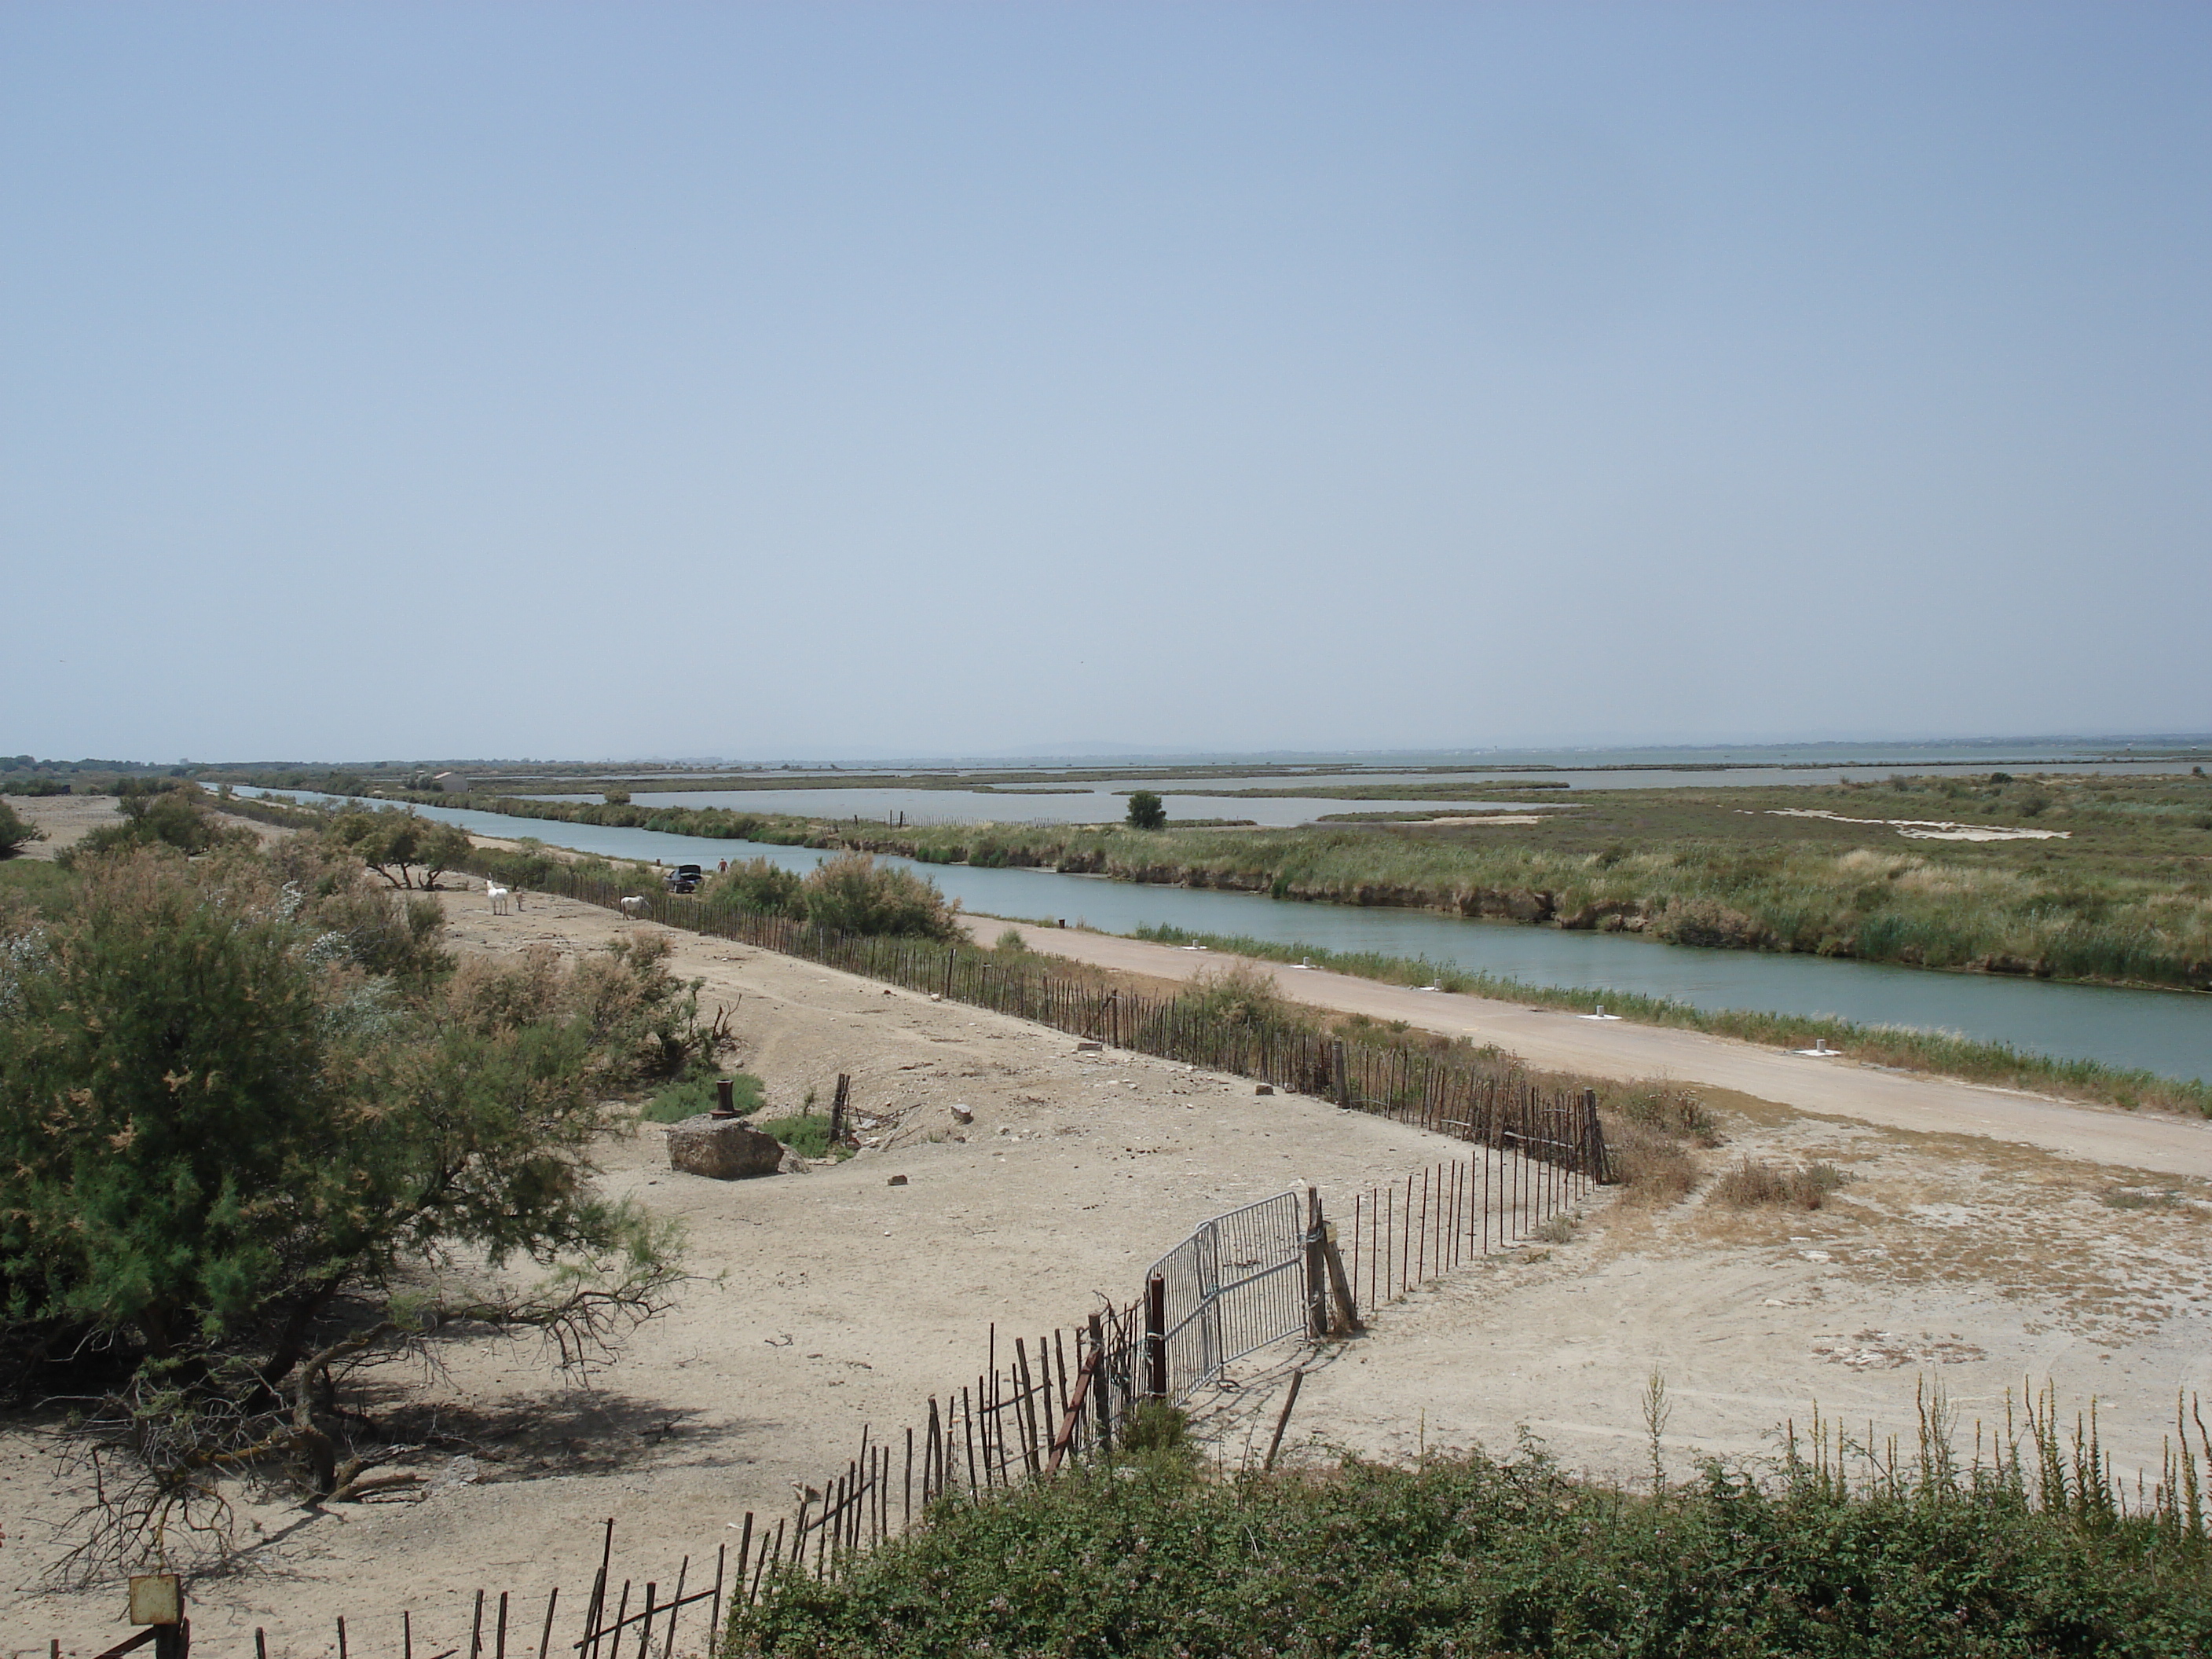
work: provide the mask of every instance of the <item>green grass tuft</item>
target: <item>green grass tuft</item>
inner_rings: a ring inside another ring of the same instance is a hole
[[[751,1126],[768,1133],[800,1157],[817,1159],[832,1156],[842,1160],[851,1156],[851,1148],[841,1145],[834,1146],[830,1139],[830,1118],[825,1114],[805,1113],[796,1115],[757,1121]]]
[[[666,1124],[714,1110],[720,1100],[716,1078],[697,1075],[660,1091],[647,1103],[641,1115],[643,1121]],[[764,1086],[758,1078],[741,1073],[732,1074],[734,1106],[740,1115],[749,1115],[761,1108],[765,1102]]]

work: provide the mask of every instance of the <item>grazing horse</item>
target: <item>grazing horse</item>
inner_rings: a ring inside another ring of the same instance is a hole
[[[627,896],[620,898],[619,904],[623,914],[627,917],[641,918],[648,915],[650,908],[647,899],[641,896]]]
[[[485,890],[493,915],[507,915],[507,902],[510,896],[510,890],[493,884],[488,881]]]

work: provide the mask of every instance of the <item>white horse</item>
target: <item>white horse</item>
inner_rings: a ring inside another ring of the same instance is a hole
[[[649,915],[649,906],[647,899],[641,896],[627,896],[620,898],[619,904],[622,913],[626,916],[633,918],[642,918]]]
[[[506,915],[511,890],[493,884],[488,881],[485,890],[493,915]]]

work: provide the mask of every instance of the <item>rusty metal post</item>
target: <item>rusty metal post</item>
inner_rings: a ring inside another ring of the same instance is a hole
[[[1164,1401],[1169,1395],[1165,1311],[1166,1291],[1164,1277],[1155,1273],[1147,1282],[1146,1297],[1146,1397]]]

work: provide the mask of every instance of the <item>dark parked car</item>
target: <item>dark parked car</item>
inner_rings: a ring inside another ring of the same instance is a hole
[[[705,878],[702,866],[696,864],[685,864],[672,867],[664,877],[665,885],[671,893],[690,894],[696,891]]]

